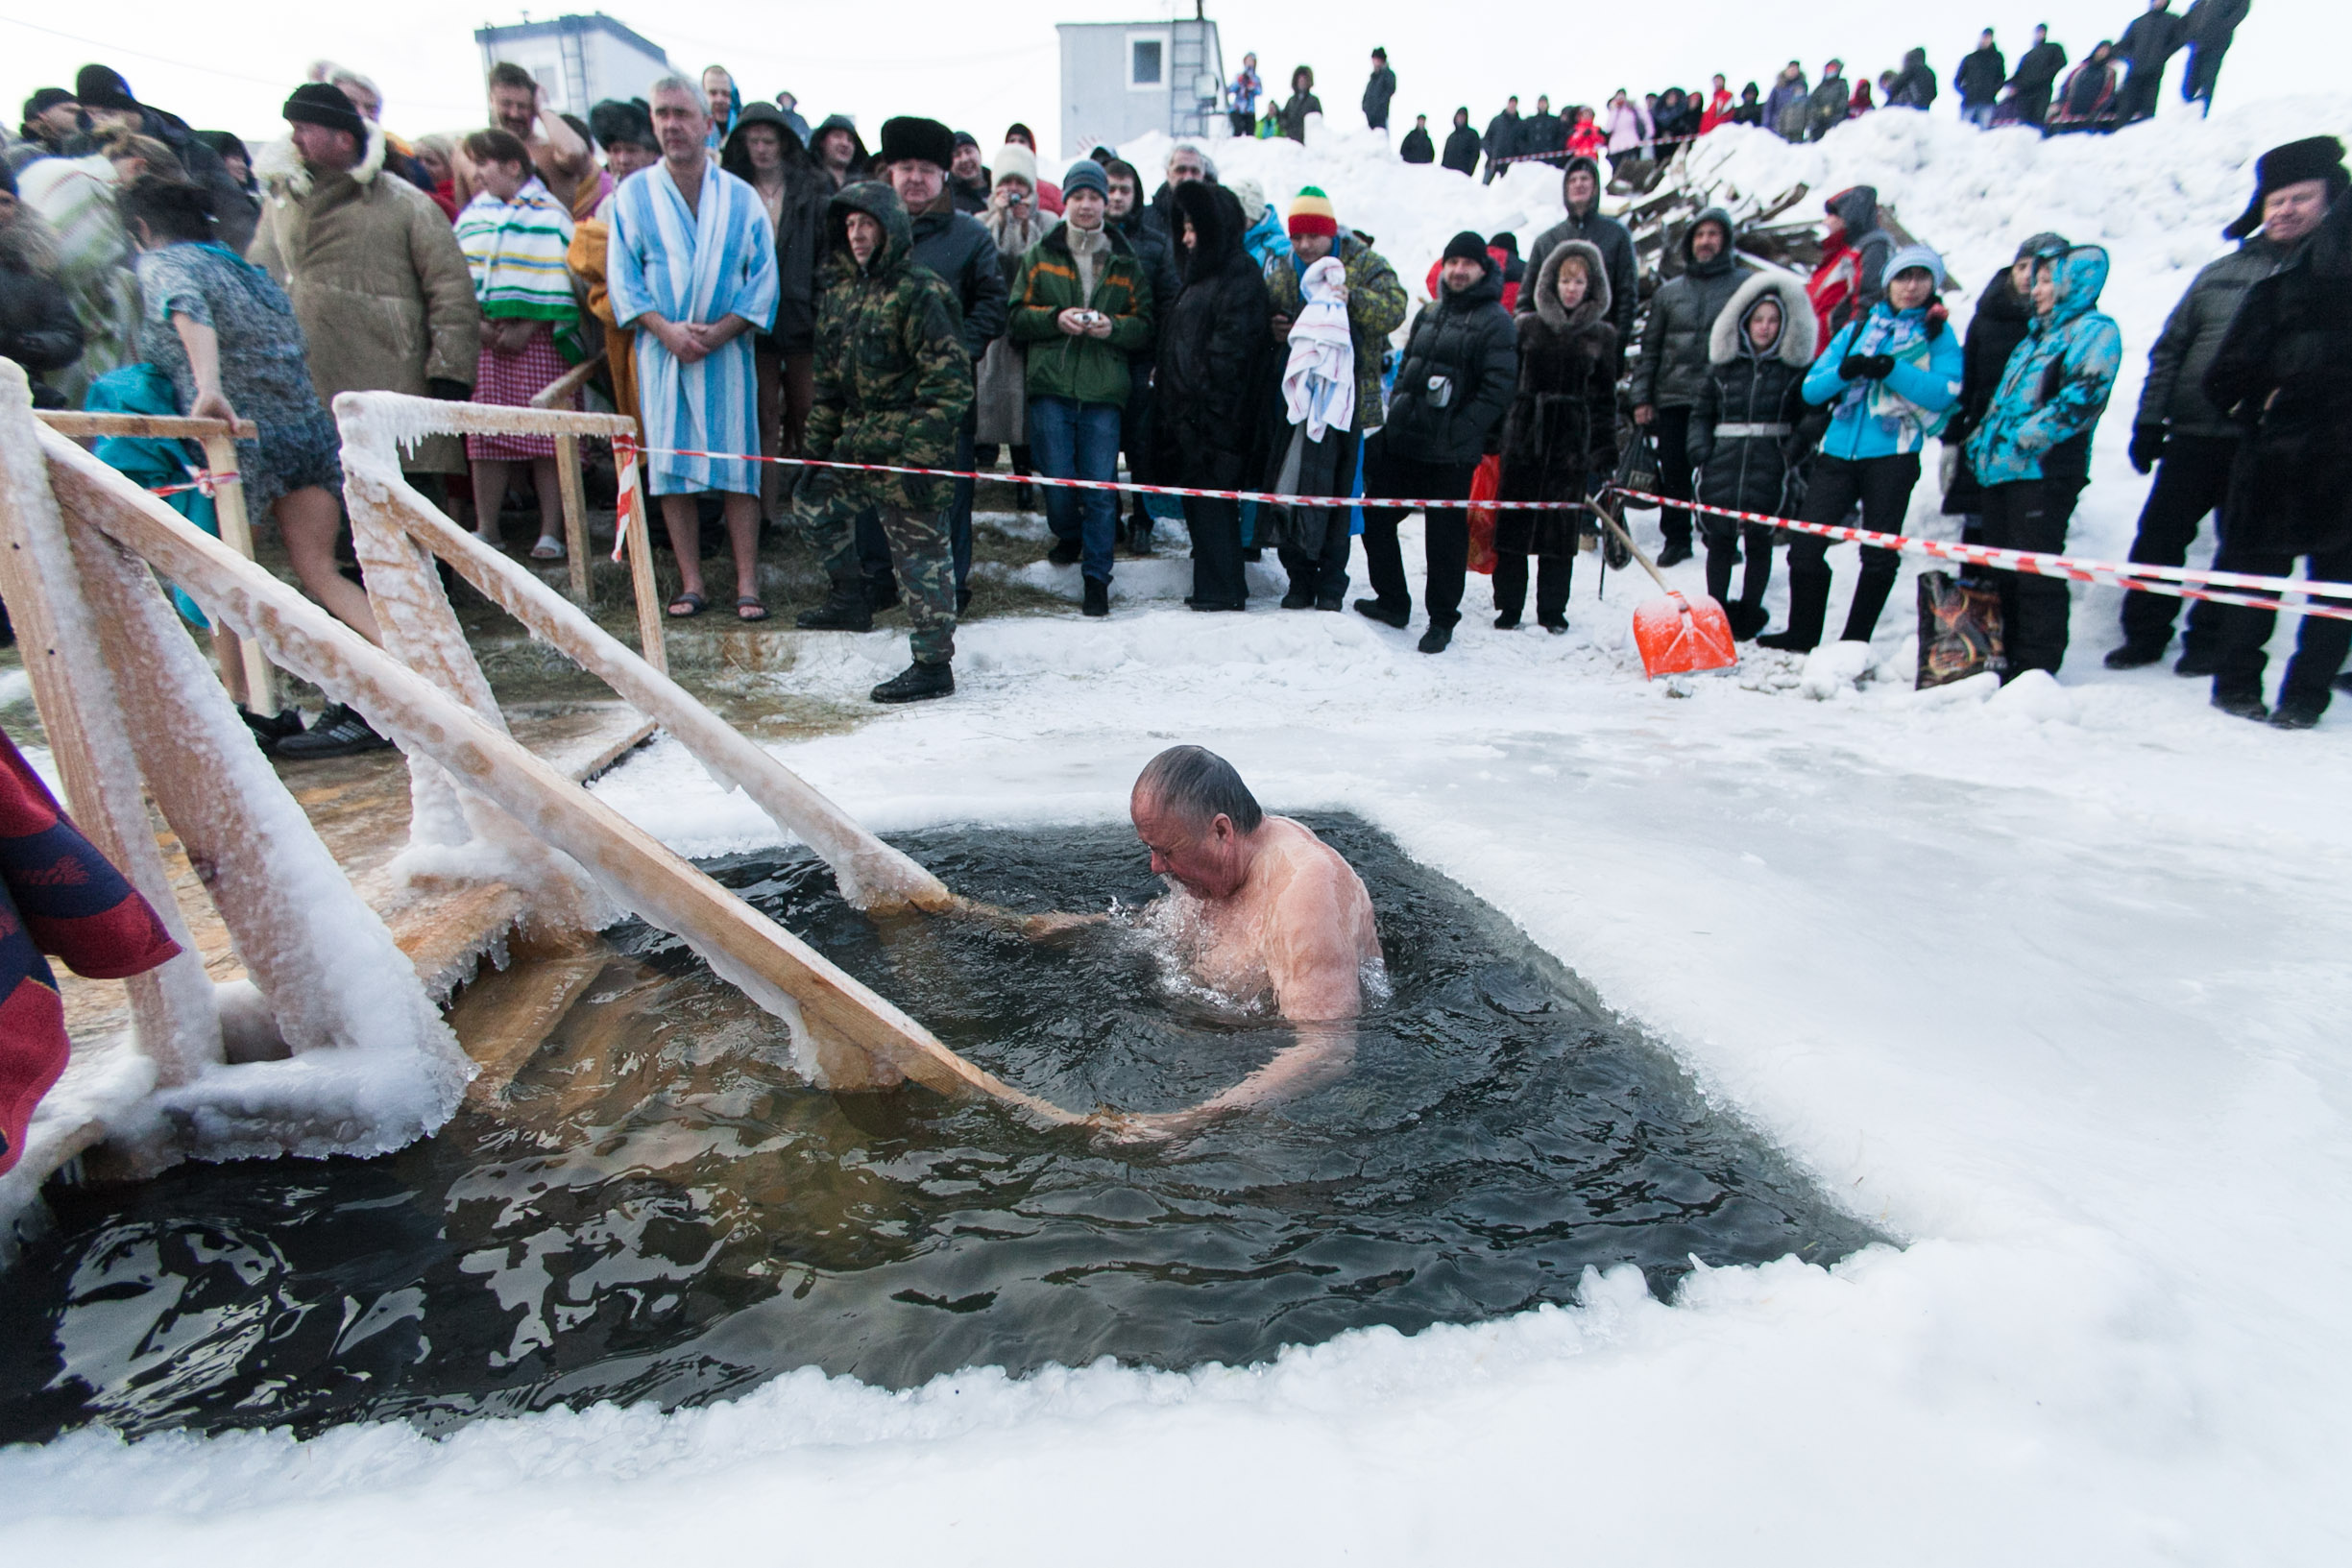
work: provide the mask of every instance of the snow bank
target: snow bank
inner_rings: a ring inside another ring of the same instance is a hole
[[[2352,1058],[2340,1023],[2352,995],[2352,824],[2342,808],[2352,720],[2291,736],[2214,714],[2198,683],[2099,670],[2115,595],[2080,591],[2068,671],[1993,703],[1978,683],[1912,695],[1900,612],[1874,651],[1892,668],[1828,702],[1801,701],[1802,661],[1758,652],[1675,700],[1640,678],[1624,617],[1649,591],[1621,576],[1598,603],[1585,558],[1565,637],[1491,631],[1481,579],[1443,657],[1352,615],[1196,615],[1140,594],[1106,620],[1004,618],[960,628],[958,697],[784,749],[792,767],[875,826],[1119,821],[1140,762],[1176,739],[1228,755],[1273,809],[1354,809],[1492,905],[1668,1045],[1711,1096],[1905,1244],[1822,1267],[1700,1270],[1665,1307],[1625,1276],[1587,1277],[1582,1306],[1406,1337],[1367,1331],[1258,1366],[1176,1375],[1100,1365],[1015,1381],[977,1369],[898,1395],[805,1371],[702,1411],[599,1409],[478,1423],[436,1443],[396,1427],[124,1445],[99,1435],[0,1455],[14,1550],[209,1563],[307,1556],[329,1534],[345,1561],[641,1560],[649,1553],[971,1563],[1096,1560],[1482,1561],[1564,1556],[1659,1562],[2337,1562],[2345,1545],[2336,1495],[2352,1458],[2342,1302],[2352,1297]],[[1741,136],[1724,144],[1759,188],[1795,172],[1824,191],[1868,177],[1975,281],[2026,230],[2050,226],[2116,248],[2115,305],[2134,362],[2243,193],[2245,156],[2289,136],[2352,126],[2352,104],[2334,101],[2050,144],[1883,112],[1806,150]],[[1313,179],[1417,280],[1446,235],[1535,198],[1383,162],[1343,136],[1325,146],[1220,145],[1224,166]],[[774,843],[774,829],[664,740],[598,784],[603,797],[690,855]],[[853,699],[904,657],[896,634],[811,638],[778,689]],[[2117,552],[2142,496],[2111,424],[2079,538]]]

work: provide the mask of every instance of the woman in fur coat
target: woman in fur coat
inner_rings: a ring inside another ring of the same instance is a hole
[[[1619,346],[1611,320],[1612,295],[1601,252],[1584,240],[1569,240],[1550,251],[1536,280],[1533,311],[1518,316],[1518,370],[1515,393],[1504,425],[1498,499],[1583,501],[1614,471]],[[1564,508],[1559,511],[1504,510],[1496,515],[1493,588],[1497,629],[1515,629],[1525,606],[1529,554],[1538,556],[1538,620],[1549,633],[1563,633],[1582,513]]]
[[[1790,482],[1806,444],[1799,429],[1806,413],[1802,385],[1816,350],[1816,321],[1800,278],[1778,273],[1757,275],[1740,287],[1715,320],[1709,339],[1709,370],[1692,415],[1688,451],[1697,475],[1696,498],[1709,505],[1785,517],[1793,498]],[[1735,638],[1752,639],[1768,621],[1761,601],[1771,574],[1772,527],[1701,513],[1698,521],[1706,545],[1707,591],[1726,609]],[[1728,599],[1732,566],[1745,545],[1746,567],[1740,599]]]

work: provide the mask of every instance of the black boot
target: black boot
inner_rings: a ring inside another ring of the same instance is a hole
[[[1842,640],[1870,641],[1895,583],[1895,576],[1891,571],[1884,574],[1866,572],[1860,577],[1843,634]]]
[[[1809,652],[1818,645],[1825,621],[1831,582],[1826,572],[1816,577],[1792,575],[1789,624],[1783,632],[1758,637],[1755,640],[1758,646],[1782,651],[1802,653]]]
[[[900,704],[942,697],[954,693],[955,686],[951,664],[945,662],[931,663],[916,662],[899,675],[874,688],[870,693],[871,701],[885,704]]]
[[[1690,560],[1693,554],[1692,545],[1687,538],[1666,540],[1662,545],[1656,563],[1661,570]]]
[[[2212,705],[2226,713],[2258,722],[2267,721],[2270,716],[2269,711],[2263,701],[2258,688],[2250,689],[2235,687],[2225,688],[2218,681],[2211,696]]]
[[[814,609],[802,612],[795,618],[799,629],[860,632],[871,631],[873,623],[871,599],[863,579],[832,582],[826,600]]]
[[[1079,564],[1083,554],[1083,545],[1080,540],[1056,540],[1048,552],[1047,561],[1055,566],[1067,566]]]
[[[865,581],[871,610],[878,613],[898,607],[902,599],[894,576],[885,574],[870,577]]]
[[[2128,670],[2146,666],[2162,662],[2166,652],[2166,644],[2139,644],[2127,642],[2110,651],[2104,658],[2104,667],[2111,670]]]
[[[1726,605],[1726,619],[1736,641],[1753,640],[1768,622],[1768,613],[1761,605],[1742,599]]]
[[[1088,577],[1084,582],[1082,615],[1089,617],[1106,617],[1109,613],[1107,582]]]
[[[1401,630],[1408,624],[1410,614],[1409,608],[1390,607],[1377,598],[1359,598],[1352,603],[1357,613],[1381,623]]]
[[[1425,654],[1436,654],[1443,651],[1449,646],[1452,634],[1452,625],[1432,622],[1418,642],[1418,650]]]
[[[2194,678],[2209,677],[2217,674],[2219,666],[2219,658],[2218,650],[2202,647],[2192,646],[2185,649],[2173,666],[2175,675]]]
[[[1280,608],[1287,610],[1306,610],[1314,605],[1316,597],[1312,585],[1295,579],[1280,602]]]
[[[340,703],[330,705],[307,730],[279,741],[272,750],[273,756],[289,760],[322,760],[354,755],[392,746],[393,741],[375,731],[357,712]]]

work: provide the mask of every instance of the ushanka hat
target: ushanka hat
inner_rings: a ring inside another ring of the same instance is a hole
[[[1291,205],[1287,220],[1288,232],[1293,239],[1314,236],[1336,236],[1339,230],[1334,208],[1328,197],[1321,188],[1310,185],[1301,189]]]
[[[589,120],[594,140],[602,147],[625,144],[659,152],[659,141],[646,107],[639,101],[607,99],[594,105],[590,111]]]
[[[2320,135],[2285,144],[2263,155],[2257,161],[2257,189],[2247,209],[2222,232],[2229,239],[2243,239],[2262,225],[2264,204],[2269,195],[2284,187],[2312,181],[2324,181],[2331,205],[2352,186],[2352,175],[2343,164],[2345,147],[2337,137]]]
[[[885,121],[882,128],[879,161],[885,165],[912,160],[928,161],[944,170],[954,162],[956,144],[954,133],[944,124],[928,118],[902,116]]]

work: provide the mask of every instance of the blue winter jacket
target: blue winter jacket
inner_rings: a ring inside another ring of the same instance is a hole
[[[2095,310],[2109,271],[2109,256],[2101,247],[2073,248],[2055,266],[2055,302],[2050,316],[2037,319],[2010,357],[1986,417],[1968,442],[1967,454],[1978,481],[1985,486],[2044,478],[2086,481],[2093,432],[2108,402],[2122,361],[2122,334],[2113,319]]]
[[[1817,405],[1835,404],[1832,421],[1819,449],[1831,457],[1853,461],[1920,452],[1928,436],[1938,432],[1961,395],[1966,359],[1958,336],[1945,326],[1930,327],[1925,307],[1898,313],[1881,301],[1863,318],[1839,329],[1806,374],[1803,390],[1806,401]],[[1896,364],[1884,379],[1847,381],[1840,370],[1848,355],[1873,355],[1891,354]]]
[[[1288,259],[1294,253],[1279,210],[1270,204],[1257,221],[1243,236],[1243,246],[1253,261],[1263,268],[1276,258]]]

